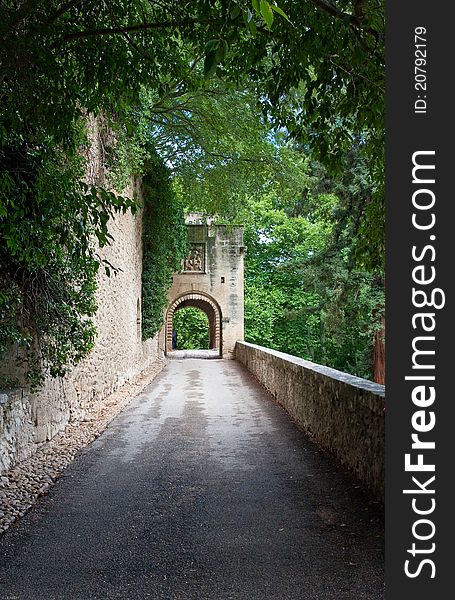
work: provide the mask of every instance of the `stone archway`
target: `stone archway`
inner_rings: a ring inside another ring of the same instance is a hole
[[[209,345],[210,349],[217,350],[220,357],[222,356],[221,324],[222,320],[220,307],[214,299],[208,295],[200,292],[188,291],[180,296],[171,303],[167,311],[166,318],[166,331],[165,336],[166,342],[165,347],[166,355],[172,351],[172,340],[173,320],[175,311],[181,308],[188,307],[193,307],[202,310],[207,316],[209,324]]]
[[[243,226],[228,227],[224,225],[187,224],[188,242],[188,255],[182,262],[181,270],[173,273],[171,286],[168,291],[168,307],[165,313],[165,324],[162,335],[163,344],[166,354],[172,354],[172,326],[175,309],[186,307],[194,307],[202,310],[208,316],[211,347],[217,350],[206,351],[211,357],[234,358],[236,341],[243,340],[244,332],[244,261]]]

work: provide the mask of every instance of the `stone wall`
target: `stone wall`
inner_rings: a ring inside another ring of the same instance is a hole
[[[50,439],[71,421],[84,418],[85,412],[164,355],[158,337],[143,343],[141,334],[142,246],[141,241],[142,215],[119,215],[110,225],[110,231],[115,240],[111,246],[103,250],[103,256],[122,270],[109,278],[100,270],[98,296],[99,309],[95,319],[99,331],[94,349],[67,377],[47,380],[40,393],[32,394],[25,390],[0,391],[0,473],[15,462],[22,460],[34,453],[37,444]],[[8,373],[13,377],[17,375],[10,357]]]
[[[360,480],[376,499],[384,501],[384,386],[320,365],[286,354],[244,342],[237,342],[235,357],[246,366],[285,409],[302,429],[306,432],[321,446],[330,452]]]
[[[104,269],[100,269],[97,295],[99,308],[95,320],[98,330],[95,347],[89,356],[64,378],[47,380],[40,393],[30,394],[25,388],[20,390],[0,390],[0,472],[33,454],[38,444],[50,439],[71,421],[83,419],[85,412],[164,355],[163,348],[158,336],[152,340],[142,343],[141,322],[142,269],[142,214],[128,214],[118,216],[109,223],[109,230],[115,241],[98,253],[120,270],[116,275],[106,276]],[[91,123],[92,145],[90,151],[88,179],[101,184],[104,179],[101,141],[97,133],[96,124]],[[11,353],[0,365],[0,372],[15,378],[22,373]],[[123,193],[131,196],[135,191],[132,186]]]

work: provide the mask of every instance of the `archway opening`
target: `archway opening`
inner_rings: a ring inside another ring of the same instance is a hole
[[[222,343],[221,326],[222,318],[219,306],[213,298],[202,292],[191,291],[183,294],[174,300],[169,306],[166,317],[166,354],[174,352],[176,356],[182,352],[190,352],[194,350],[180,350],[184,342],[191,337],[193,346],[198,339],[204,344],[204,348],[197,348],[193,351],[206,352],[208,357],[222,357]],[[178,329],[187,328],[190,323],[192,332],[180,335]],[[180,311],[192,307],[192,312],[188,313]],[[200,329],[200,337],[193,331],[198,328]],[[194,327],[197,318],[198,327]],[[175,341],[175,332],[178,336]]]
[[[210,349],[210,325],[208,315],[200,308],[190,306],[186,307],[178,307],[174,313],[173,320],[173,339],[172,350],[192,350],[197,349],[206,350]]]

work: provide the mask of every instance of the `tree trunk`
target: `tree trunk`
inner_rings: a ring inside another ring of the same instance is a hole
[[[374,341],[373,352],[373,378],[375,382],[384,385],[385,383],[385,345],[384,341],[385,325],[385,320],[383,316],[381,320],[381,325],[380,329],[376,332]]]

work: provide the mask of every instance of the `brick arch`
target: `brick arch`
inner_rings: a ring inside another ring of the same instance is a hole
[[[215,299],[205,293],[190,291],[181,295],[172,302],[167,309],[166,318],[166,354],[172,351],[172,340],[173,320],[175,311],[180,308],[189,307],[193,307],[201,309],[207,316],[209,324],[209,348],[218,350],[220,357],[222,356],[221,324],[222,320],[221,315],[221,310]]]

